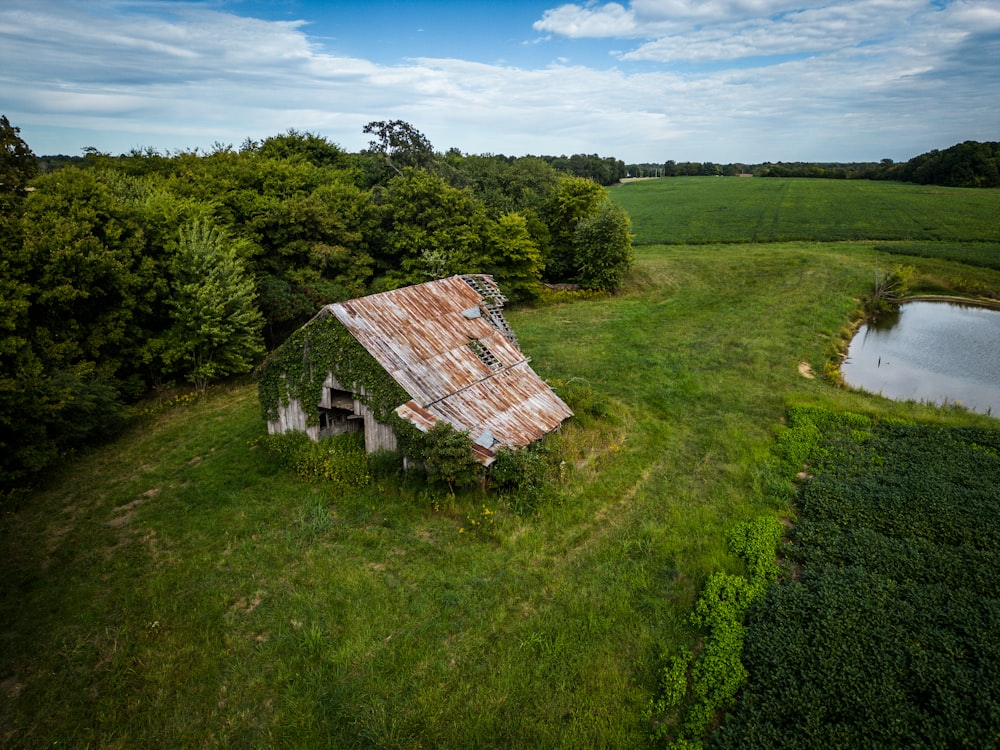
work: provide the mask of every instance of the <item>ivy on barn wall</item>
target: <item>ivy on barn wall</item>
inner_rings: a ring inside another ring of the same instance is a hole
[[[258,393],[266,420],[278,419],[278,408],[296,398],[307,415],[307,424],[318,424],[323,383],[331,372],[343,387],[352,389],[357,397],[370,408],[376,420],[391,426],[396,434],[401,453],[423,464],[453,489],[454,484],[468,482],[481,468],[473,455],[471,438],[445,422],[425,433],[397,415],[395,409],[411,397],[385,370],[332,313],[322,314],[295,332],[266,358],[258,371]]]
[[[410,400],[409,396],[332,313],[322,314],[295,332],[279,347],[271,352],[258,371],[258,391],[265,418],[269,420],[277,419],[279,405],[287,405],[291,399],[298,399],[309,424],[318,424],[323,384],[329,372],[346,388],[352,388],[359,399],[369,407],[378,421],[396,427],[395,408]],[[357,393],[362,388],[365,394]]]

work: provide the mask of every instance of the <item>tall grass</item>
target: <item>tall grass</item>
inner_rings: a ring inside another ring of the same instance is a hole
[[[579,413],[553,441],[564,461],[556,491],[531,513],[517,515],[500,500],[474,491],[455,497],[413,479],[380,476],[364,488],[301,480],[260,447],[263,425],[252,385],[235,385],[147,418],[120,441],[72,459],[17,510],[3,516],[0,551],[5,562],[0,609],[0,742],[7,747],[545,747],[641,747],[649,738],[642,711],[656,691],[659,654],[694,645],[700,635],[688,618],[694,598],[712,571],[741,569],[726,549],[725,534],[733,522],[788,510],[788,484],[769,474],[769,448],[789,403],[810,402],[947,423],[996,424],[977,414],[869,399],[799,375],[802,360],[819,371],[881,257],[868,243],[640,247],[636,271],[619,297],[510,312],[511,321],[536,369],[553,383]],[[983,270],[984,277],[1000,289],[1000,274]]]

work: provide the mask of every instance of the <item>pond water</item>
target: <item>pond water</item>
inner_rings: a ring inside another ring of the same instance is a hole
[[[947,302],[914,301],[901,305],[898,312],[881,315],[876,321],[863,325],[853,339],[841,369],[844,379],[849,385],[896,400],[911,400],[942,404],[960,403],[973,411],[1000,416],[1000,311],[991,309]]]

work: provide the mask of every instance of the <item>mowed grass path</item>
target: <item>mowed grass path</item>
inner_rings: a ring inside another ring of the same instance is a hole
[[[830,242],[854,240],[923,241],[994,244],[1000,256],[1000,190],[967,189],[873,181],[776,178],[686,177],[639,181],[611,188],[612,197],[630,213],[638,245],[732,242],[761,243],[807,240]]]
[[[415,483],[383,480],[360,490],[305,482],[281,470],[255,443],[264,432],[253,386],[235,386],[149,419],[119,441],[72,460],[20,508],[2,516],[0,599],[0,743],[6,747],[441,747],[636,748],[648,741],[642,710],[656,691],[659,655],[698,640],[687,615],[707,574],[740,566],[725,550],[725,532],[736,521],[788,509],[781,482],[768,474],[768,451],[789,402],[803,400],[941,421],[996,423],[984,417],[870,400],[798,374],[798,361],[820,370],[832,338],[850,316],[878,255],[867,243],[641,247],[628,288],[617,297],[511,312],[511,321],[536,370],[567,392],[591,391],[588,409],[557,438],[567,464],[557,495],[523,518],[475,492],[453,499]],[[468,519],[496,521],[475,533]]]

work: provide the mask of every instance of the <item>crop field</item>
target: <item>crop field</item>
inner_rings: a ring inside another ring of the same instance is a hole
[[[743,243],[766,243],[805,240],[829,242],[852,240],[913,241],[984,244],[979,250],[995,259],[1000,257],[1000,191],[921,186],[891,182],[777,178],[687,177],[632,182],[611,189],[611,194],[631,215],[636,244]]]
[[[733,525],[759,517],[796,518],[795,471],[779,450],[789,411],[805,406],[939,428],[997,430],[998,420],[959,409],[891,402],[840,388],[820,375],[855,317],[874,265],[904,261],[944,286],[968,282],[1000,292],[1000,271],[948,257],[890,256],[872,238],[934,244],[928,227],[941,218],[942,246],[995,242],[999,191],[950,191],[944,196],[908,186],[806,181],[683,178],[615,187],[611,194],[630,210],[640,245],[625,289],[617,295],[510,310],[509,319],[533,365],[578,415],[550,440],[547,485],[531,499],[471,488],[457,493],[374,461],[354,483],[304,479],[267,450],[254,383],[234,382],[202,396],[178,395],[150,402],[123,438],[68,458],[44,486],[25,497],[5,498],[0,523],[0,741],[2,747],[337,748],[636,748],[661,746],[648,706],[660,696],[664,659],[703,644],[707,632],[690,617],[706,581],[718,571],[740,576],[746,568],[726,543]],[[862,241],[831,241],[841,209],[855,222]],[[997,484],[995,462],[979,466]]]
[[[799,505],[802,513],[784,553],[798,569],[795,580],[772,588],[750,620],[744,660],[754,677],[731,721],[721,730],[720,748],[763,748],[952,747],[979,748],[996,746],[1000,724],[1000,594],[995,575],[1000,558],[1000,431],[874,423],[858,415],[802,410],[793,417],[794,430],[812,444],[806,454],[815,477],[802,488]]]

